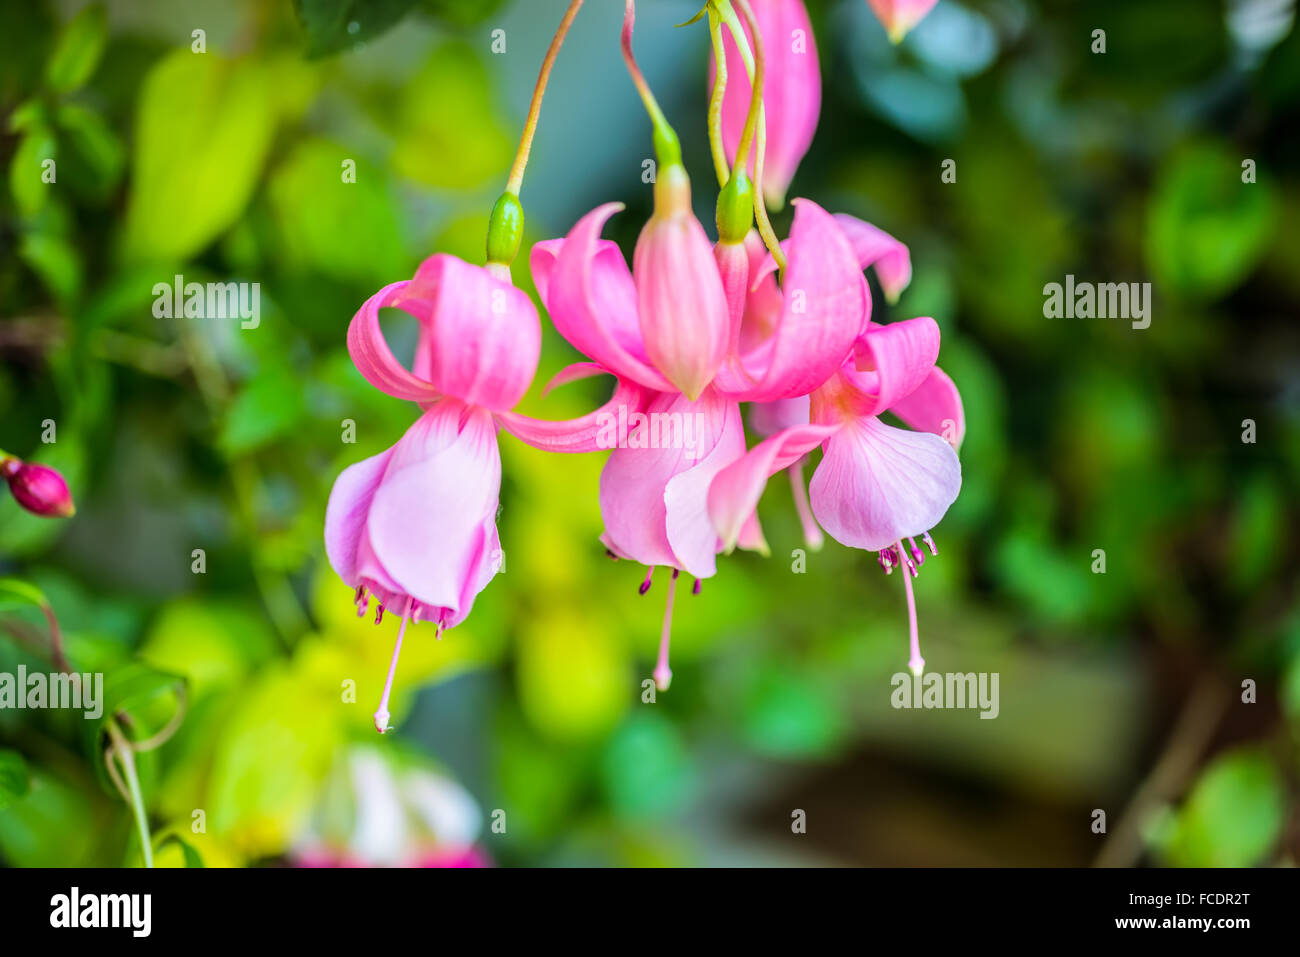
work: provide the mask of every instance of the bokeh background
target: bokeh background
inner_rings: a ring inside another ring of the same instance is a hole
[[[393,711],[397,732],[380,740],[370,723],[398,622],[361,620],[322,556],[324,502],[337,472],[399,438],[413,409],[366,386],[345,354],[344,329],[361,301],[438,249],[476,261],[562,0],[329,2],[28,2],[0,6],[0,447],[60,468],[80,507],[72,521],[39,520],[0,500],[0,671],[47,670],[47,606],[77,670],[103,670],[127,735],[142,741],[186,707],[177,733],[136,760],[159,864],[491,861],[496,864],[1270,865],[1294,863],[1300,846],[1300,548],[1295,539],[1300,447],[1300,50],[1293,0],[946,0],[896,49],[862,0],[810,0],[825,87],[820,130],[790,192],[872,221],[910,244],[916,276],[896,307],[876,296],[877,318],[935,315],[945,333],[941,361],[965,396],[964,486],[917,584],[923,647],[931,670],[1000,673],[1000,713],[892,710],[890,680],[907,659],[903,588],[867,555],[830,543],[792,571],[802,540],[787,482],[773,480],[760,508],[772,555],[733,554],[699,596],[678,598],[671,691],[643,704],[663,607],[663,584],[638,597],[642,570],[605,558],[595,491],[603,456],[547,456],[503,435],[502,539],[508,562],[465,623],[435,643],[429,625],[408,632]],[[617,53],[621,2],[588,0],[557,63],[523,192],[530,242],[562,234],[598,202],[627,203],[607,233],[629,248],[649,210],[649,125]],[[102,726],[66,712],[0,710],[0,861],[12,865],[123,865],[142,861],[132,809],[104,774]],[[681,136],[701,219],[711,225],[714,191],[705,126],[706,31],[691,0],[642,0],[635,43],[644,71]],[[1153,282],[1153,323],[1043,318],[1043,286],[1068,274],[1095,282]],[[151,288],[179,273],[189,281],[260,282],[261,324],[154,318]],[[548,326],[541,369],[523,411],[555,419],[580,414],[606,398],[607,381],[574,384],[540,400],[540,384],[576,355]],[[400,356],[413,350],[413,326],[387,325]],[[55,185],[36,172],[45,157],[58,159]],[[532,291],[522,256],[515,281]]]

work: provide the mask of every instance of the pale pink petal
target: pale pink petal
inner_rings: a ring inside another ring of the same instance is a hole
[[[360,570],[362,579],[381,569],[402,592],[428,608],[445,608],[448,624],[467,613],[466,594],[482,587],[499,566],[499,555],[488,554],[496,539],[485,535],[486,526],[496,520],[501,470],[494,423],[489,412],[448,401],[437,404],[420,418],[394,448],[385,473],[373,497],[366,529],[373,565],[363,559]]]
[[[871,224],[847,214],[836,214],[834,218],[853,248],[861,269],[874,266],[884,294],[891,303],[895,301],[910,282],[912,269],[908,247],[887,233]]]
[[[529,260],[530,272],[540,299],[546,305],[550,281],[552,276],[565,240],[560,238],[536,242],[531,249]]]
[[[749,407],[749,425],[754,432],[762,436],[767,437],[796,426],[810,424],[810,399],[807,395],[761,403],[755,403]]]
[[[754,513],[768,478],[792,464],[814,449],[840,428],[839,424],[809,425],[795,427],[774,435],[760,443],[743,456],[720,471],[713,479],[708,492],[708,512],[713,525],[721,539],[723,547],[728,549],[735,544],[745,523]]]
[[[493,275],[485,267],[471,265],[449,254],[437,254],[425,260],[394,304],[401,306],[406,299],[423,303],[421,333],[413,366],[416,374],[429,380],[441,393],[493,410],[506,410],[516,405],[531,384],[540,354],[540,324],[532,300],[522,291]]]
[[[771,207],[780,209],[791,179],[810,145],[817,126],[821,101],[821,76],[813,32],[803,0],[759,0],[752,5],[764,47],[766,74],[763,96],[767,134],[763,191]],[[753,91],[741,54],[729,31],[723,31],[728,75],[723,99],[722,128],[724,145],[730,162],[734,162]],[[710,89],[716,78],[716,63],[710,74]],[[753,176],[753,153],[757,147],[751,147],[750,172]],[[754,42],[746,23],[745,31],[752,47]]]
[[[712,393],[694,404],[694,410],[680,405],[684,411],[699,413],[703,417],[701,424],[711,448],[707,455],[690,468],[675,475],[668,482],[664,491],[667,536],[679,566],[696,577],[710,577],[716,573],[716,555],[719,549],[719,537],[709,517],[708,498],[710,485],[716,473],[745,454],[745,435],[738,403],[722,399]]]
[[[884,549],[901,538],[919,535],[937,525],[959,492],[961,481],[960,464],[952,446],[936,435],[893,428],[872,417],[848,420],[842,429],[825,442],[824,457],[814,473],[809,488],[813,514],[828,534],[846,546],[874,550]]]
[[[327,557],[333,569],[346,584],[354,588],[360,583],[357,568],[358,551],[374,494],[384,474],[393,452],[391,448],[379,454],[356,463],[343,470],[334,483],[327,505],[324,534]]]
[[[561,246],[558,259],[547,280],[546,304],[555,328],[571,345],[621,378],[629,379],[658,391],[669,391],[673,388],[660,373],[650,366],[642,343],[637,308],[637,291],[627,266],[615,244],[598,240],[602,226],[622,204],[612,203],[597,208],[580,219]],[[539,253],[539,263],[552,253],[553,249]]]
[[[959,448],[965,432],[964,408],[958,389],[949,376],[936,366],[919,386],[907,396],[893,403],[889,410],[914,429],[940,435],[955,448]]]

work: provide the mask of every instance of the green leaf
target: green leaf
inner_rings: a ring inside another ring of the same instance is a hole
[[[118,794],[105,772],[103,757],[105,728],[107,722],[122,714],[129,715],[132,726],[128,734],[135,741],[144,740],[161,730],[175,715],[178,708],[183,707],[186,683],[183,677],[156,669],[139,662],[131,662],[105,678],[102,695],[102,711],[98,719],[86,719],[83,737],[89,758],[104,789],[111,794]],[[138,754],[137,761],[146,755]]]
[[[54,93],[68,93],[82,86],[92,75],[104,51],[108,37],[106,13],[102,5],[94,4],[86,7],[66,25],[59,35],[53,52],[46,66],[46,83]]]
[[[1243,747],[1218,758],[1205,770],[1182,807],[1163,823],[1153,838],[1167,860],[1175,866],[1208,867],[1244,867],[1261,863],[1280,837],[1285,818],[1285,790],[1280,774],[1271,757],[1260,748]]]
[[[83,278],[83,270],[77,250],[69,241],[54,233],[29,233],[22,237],[19,246],[19,256],[41,279],[59,302],[67,303],[75,300],[81,289]]]
[[[0,749],[0,810],[3,810],[26,795],[30,788],[30,780],[27,765],[22,755],[15,751],[7,749]]]
[[[295,0],[294,7],[307,39],[308,56],[317,57],[347,49],[376,38],[400,21],[415,4],[415,0]]]
[[[1146,239],[1146,257],[1162,289],[1188,297],[1210,299],[1223,295],[1243,281],[1264,254],[1275,220],[1272,190],[1264,180],[1267,170],[1259,170],[1260,182],[1243,183],[1241,160],[1218,146],[1194,146],[1179,153],[1161,171],[1150,201]]]
[[[35,606],[39,608],[47,608],[49,603],[43,592],[36,586],[19,579],[11,578],[0,579],[0,612],[28,606]]]
[[[219,441],[227,455],[239,455],[253,450],[286,434],[302,421],[306,414],[306,404],[302,384],[289,370],[274,368],[256,375],[240,392],[229,408],[222,429]]]
[[[153,68],[143,85],[136,125],[131,187],[124,242],[126,258],[136,262],[169,262],[184,259],[203,249],[238,220],[257,184],[281,105],[267,90],[274,90],[264,64],[250,59],[230,61],[213,54],[195,55],[185,48],[170,55]]]
[[[57,111],[56,121],[66,145],[71,147],[67,162],[68,182],[89,196],[100,198],[106,195],[119,182],[125,163],[125,147],[115,131],[94,111],[78,105],[64,105]]]
[[[50,128],[38,123],[34,125],[23,135],[11,160],[9,172],[10,188],[19,212],[23,217],[31,217],[39,212],[47,200],[54,185],[44,181],[45,161],[57,159],[57,146],[55,138]]]
[[[171,834],[158,841],[155,847],[155,858],[167,847],[172,844],[176,844],[180,848],[186,868],[193,868],[202,869],[205,865],[199,852],[190,844],[175,834]]]

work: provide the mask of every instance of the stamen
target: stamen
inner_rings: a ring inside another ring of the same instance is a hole
[[[608,558],[612,560],[617,561],[619,557],[610,549],[606,547],[605,553]]]
[[[383,735],[389,729],[390,714],[388,708],[391,690],[394,679],[403,639],[412,605],[412,599],[408,596],[397,636],[379,706],[373,716],[376,730]],[[384,606],[380,605],[381,614]]]
[[[918,567],[924,563],[925,558],[924,553],[916,543],[915,538],[909,538],[910,552],[915,563]]]
[[[377,606],[374,622],[376,625],[381,624],[385,609],[384,605],[381,603]]]
[[[910,649],[909,667],[914,674],[919,675],[923,673],[925,662],[920,652],[915,600],[911,576],[904,574],[904,579],[909,621]],[[898,547],[902,549],[901,540]]]
[[[881,550],[878,554],[878,563],[887,575],[892,574],[895,562],[892,549],[887,548]]]
[[[702,587],[702,579],[696,578],[693,585],[692,590],[693,595],[697,596],[701,593]]]
[[[812,513],[809,505],[807,489],[803,479],[803,460],[801,459],[787,469],[791,485],[795,508],[801,523],[805,541],[809,548],[815,550],[821,549],[824,543],[822,532]]]
[[[937,548],[935,543],[928,531],[921,534],[924,542],[929,549],[932,555],[937,557]]]
[[[652,578],[654,570],[654,566],[649,566],[646,577],[642,584],[639,587],[639,594],[643,596],[650,590],[652,583]]]
[[[670,687],[672,672],[669,666],[669,658],[672,617],[676,584],[680,572],[674,569],[669,585],[657,663],[653,675],[657,689],[664,692]]]

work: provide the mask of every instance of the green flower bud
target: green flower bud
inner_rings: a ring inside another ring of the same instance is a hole
[[[524,211],[519,199],[515,194],[508,191],[502,194],[495,203],[491,214],[487,239],[487,262],[492,263],[500,263],[508,266],[513,262],[521,246],[524,228]]]
[[[743,169],[736,169],[718,196],[716,211],[716,223],[720,242],[737,243],[743,242],[753,224],[753,211],[754,195],[752,183]]]

